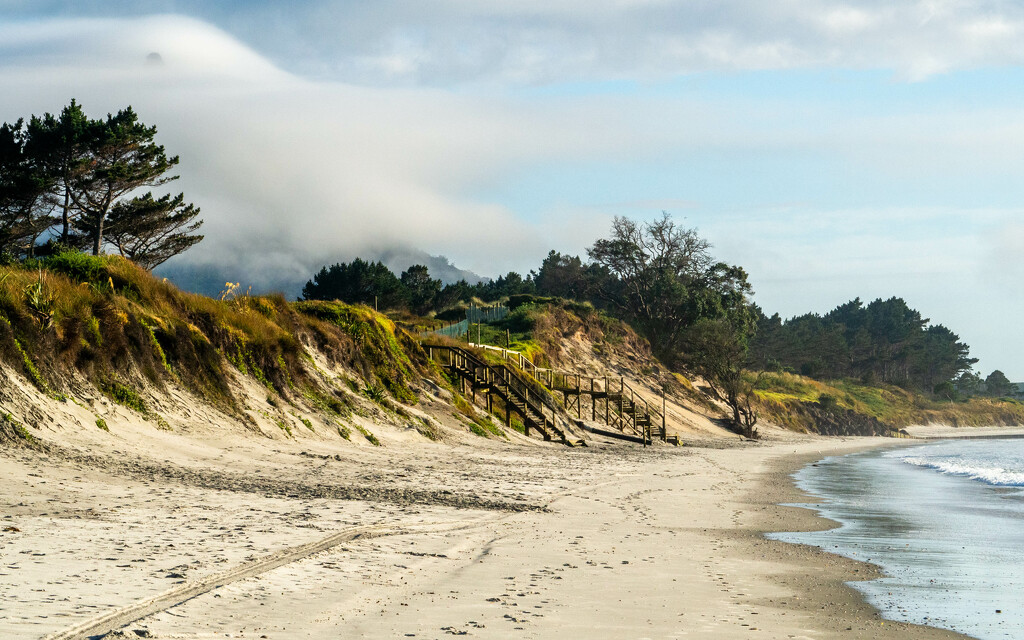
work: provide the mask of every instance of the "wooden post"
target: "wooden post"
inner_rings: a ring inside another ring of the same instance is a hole
[[[624,389],[622,385],[622,379],[620,376],[620,390],[617,396],[617,418],[620,430],[625,431],[625,416],[623,415],[624,393]]]
[[[663,399],[662,416],[661,440],[667,441],[667,436],[666,417],[667,413],[666,406],[666,387],[663,383],[662,390]]]
[[[607,375],[604,379],[605,403],[605,423],[610,425],[610,400],[609,395],[608,380]]]
[[[577,382],[576,386],[577,396],[577,418],[581,420],[582,414],[582,406],[581,381],[580,376],[581,375],[577,374]]]
[[[595,379],[592,377],[590,377],[590,394],[592,407],[591,416],[591,421],[596,421],[596,397],[594,393],[594,387]]]

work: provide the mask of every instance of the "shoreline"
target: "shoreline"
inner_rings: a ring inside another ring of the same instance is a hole
[[[883,617],[881,611],[869,604],[863,595],[847,583],[874,579],[883,576],[881,568],[874,564],[830,553],[816,546],[772,540],[766,537],[767,533],[820,531],[840,527],[840,523],[819,515],[812,507],[792,506],[799,504],[813,505],[821,500],[797,487],[793,474],[806,466],[826,457],[847,455],[872,449],[892,448],[914,444],[914,439],[871,443],[841,451],[783,456],[769,462],[769,469],[762,474],[764,491],[753,491],[746,497],[758,514],[754,532],[736,534],[742,540],[752,535],[773,555],[805,573],[802,580],[786,580],[782,583],[800,594],[790,606],[817,616],[824,610],[830,612],[819,619],[828,632],[825,637],[849,637],[851,633],[870,632],[872,638],[946,639],[974,640],[969,636],[945,629],[890,620]]]
[[[521,638],[778,638],[810,639],[859,637],[941,639],[966,638],[953,632],[883,620],[846,581],[877,575],[877,568],[810,547],[769,540],[764,532],[821,529],[834,525],[807,509],[778,504],[811,501],[792,484],[791,472],[822,457],[912,441],[877,438],[827,438],[775,432],[763,442],[722,441],[720,446],[668,448],[612,447],[572,450],[485,443],[479,448],[436,445],[425,448],[351,451],[341,461],[326,449],[316,456],[285,443],[268,450],[238,438],[214,444],[214,457],[181,449],[164,451],[166,473],[128,453],[85,459],[19,451],[0,456],[0,477],[11,489],[0,509],[17,533],[0,533],[0,551],[9,558],[0,587],[0,635],[27,640],[59,632],[193,584],[211,583],[254,562],[338,538],[338,543],[275,567],[265,562],[231,582],[180,601],[166,600],[154,613],[131,622],[124,632],[140,629],[153,638],[260,637],[276,640],[304,637]],[[399,480],[411,489],[408,503],[385,491],[339,501],[343,486],[393,486]],[[341,540],[345,530],[370,524],[380,533]],[[270,481],[295,487],[293,495],[265,492]],[[224,474],[227,468],[247,475],[246,484]],[[539,509],[493,508],[528,503]]]

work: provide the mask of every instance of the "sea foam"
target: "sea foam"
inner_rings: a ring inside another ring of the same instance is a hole
[[[930,458],[910,456],[902,456],[899,460],[911,465],[933,469],[949,475],[963,476],[982,481],[990,485],[1012,487],[1024,487],[1024,472],[997,466],[987,466],[977,461],[954,458]]]
[[[836,528],[814,532],[775,534],[771,538],[811,545],[855,559],[869,559],[884,571],[876,580],[851,582],[886,618],[951,629],[981,640],[1024,638],[1024,599],[1021,595],[1020,553],[1024,545],[1024,490],[1005,487],[1024,487],[1024,439],[969,439],[922,443],[908,448],[867,452],[823,460],[796,473],[797,486],[822,500],[813,506],[821,515],[842,525]]]

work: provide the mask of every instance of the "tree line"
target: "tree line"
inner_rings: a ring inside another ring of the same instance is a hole
[[[352,304],[364,304],[384,309],[405,309],[421,315],[446,309],[462,301],[477,298],[486,301],[495,301],[513,295],[538,293],[531,276],[524,278],[515,271],[493,280],[469,284],[465,279],[444,285],[441,280],[430,277],[428,267],[420,264],[411,266],[397,276],[380,261],[372,262],[357,258],[350,262],[325,266],[306,283],[301,291],[304,300],[339,300]]]
[[[625,218],[615,218],[609,237],[597,240],[588,251],[589,261],[551,251],[537,270],[524,277],[514,271],[489,282],[470,285],[464,281],[442,286],[439,280],[431,279],[426,266],[416,265],[396,277],[383,263],[359,259],[322,268],[303,288],[304,299],[337,299],[351,303],[377,304],[379,308],[406,308],[419,314],[440,310],[473,296],[489,302],[511,295],[533,294],[587,301],[630,324],[651,343],[653,353],[669,367],[686,367],[702,375],[732,409],[734,422],[751,436],[756,418],[748,403],[742,371],[748,345],[756,326],[756,315],[749,299],[751,291],[744,269],[712,259],[709,243],[694,230],[678,226],[666,212],[658,219],[644,225]]]
[[[858,298],[823,315],[810,313],[784,321],[778,314],[768,317],[751,300],[752,290],[743,268],[714,260],[710,244],[693,229],[682,228],[666,213],[648,224],[617,217],[608,236],[597,240],[587,251],[587,259],[551,250],[538,268],[525,276],[512,272],[492,281],[470,285],[464,281],[445,285],[429,276],[426,266],[416,265],[397,277],[382,264],[361,261],[324,267],[304,288],[303,297],[373,303],[375,295],[380,308],[405,307],[418,314],[440,311],[472,296],[489,302],[513,295],[529,294],[585,301],[631,324],[666,365],[688,369],[704,377],[733,410],[733,420],[748,429],[756,418],[750,409],[743,370],[788,370],[818,379],[856,378],[868,383],[887,383],[952,399],[967,394],[1010,395],[1016,391],[998,370],[983,381],[971,368],[977,362],[959,336],[941,324],[933,324],[899,298],[864,303]]]
[[[169,173],[179,162],[179,156],[168,156],[163,146],[155,142],[156,128],[142,123],[130,106],[100,119],[89,118],[74,99],[57,115],[47,113],[0,125],[0,259],[32,258],[65,250],[87,250],[96,255],[109,248],[150,270],[203,239],[196,232],[202,224],[199,208],[185,201],[184,195],[155,195],[150,189],[161,187],[179,178]]]
[[[970,357],[969,346],[961,341],[959,336],[941,324],[933,324],[900,298],[894,297],[887,300],[877,299],[865,305],[859,298],[839,306],[824,315],[809,313],[783,321],[778,314],[768,317],[758,311],[757,329],[750,356],[750,366],[763,370],[788,370],[819,379],[856,378],[868,383],[881,382],[938,395],[947,395],[958,379],[970,373],[977,359]]]

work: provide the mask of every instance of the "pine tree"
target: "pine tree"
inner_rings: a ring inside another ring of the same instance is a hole
[[[88,232],[94,256],[101,253],[107,217],[119,199],[142,187],[159,186],[179,178],[165,174],[180,161],[178,156],[168,157],[163,146],[154,142],[156,128],[142,124],[130,106],[114,115],[108,115],[106,119],[89,122],[85,136],[88,156],[83,162],[76,163],[71,176],[70,198],[81,214],[79,226]]]
[[[173,197],[166,195],[156,199],[150,191],[143,196],[115,203],[107,217],[105,239],[116,247],[121,255],[148,269],[152,269],[202,240],[204,236],[194,234],[202,224],[203,220],[195,220],[201,210],[190,203],[185,203],[183,193]]]
[[[46,195],[50,187],[49,177],[38,168],[38,164],[29,152],[27,146],[28,135],[23,121],[19,120],[14,124],[3,123],[0,127],[0,251],[12,255],[26,255],[31,257],[38,237],[55,222],[47,203]]]
[[[47,113],[42,116],[32,116],[28,124],[27,153],[38,160],[37,170],[46,177],[50,199],[54,209],[59,209],[61,229],[59,240],[63,247],[84,246],[84,239],[73,235],[73,221],[77,214],[72,197],[73,177],[85,168],[89,161],[87,150],[87,135],[90,129],[90,121],[76,100],[72,100],[57,117]]]

